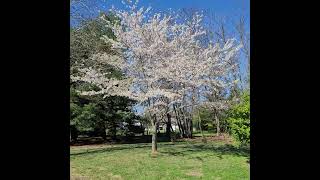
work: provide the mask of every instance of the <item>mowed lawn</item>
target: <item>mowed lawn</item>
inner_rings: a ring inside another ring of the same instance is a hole
[[[133,144],[111,145],[103,145],[70,147],[71,179],[113,179],[136,180],[144,179],[147,180],[173,179],[205,179],[212,180],[217,179],[224,180],[236,180],[249,179],[249,150],[244,148],[240,148],[223,141],[210,141],[206,144],[199,141],[183,141],[185,142],[165,143],[158,143],[158,152],[157,156],[151,156],[151,144]]]

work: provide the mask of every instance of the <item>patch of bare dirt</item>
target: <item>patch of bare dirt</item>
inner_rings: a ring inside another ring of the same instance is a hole
[[[92,180],[90,178],[83,176],[71,176],[70,180]]]
[[[205,140],[207,142],[225,142],[227,144],[232,144],[232,142],[233,142],[231,137],[227,134],[222,134],[219,136],[214,135],[212,136],[205,136]],[[196,137],[191,138],[193,139],[188,138],[180,139],[181,141],[196,142],[203,142],[204,140],[202,137],[198,136]]]
[[[70,146],[70,149],[76,150],[85,149],[96,149],[110,147],[115,147],[114,145],[106,144],[102,145],[89,145],[75,146]]]
[[[204,175],[202,173],[196,170],[193,170],[185,174],[189,176],[201,177]]]
[[[111,180],[123,180],[123,178],[119,175],[114,175],[111,173],[107,175],[109,176]]]

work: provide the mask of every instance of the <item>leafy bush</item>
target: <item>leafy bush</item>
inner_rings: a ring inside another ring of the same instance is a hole
[[[234,105],[228,113],[228,117],[227,121],[228,121],[231,134],[241,143],[244,144],[250,143],[250,96],[248,93],[244,93],[241,98],[241,102],[238,104]]]

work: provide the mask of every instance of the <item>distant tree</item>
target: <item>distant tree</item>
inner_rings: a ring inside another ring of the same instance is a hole
[[[80,24],[76,26],[72,26],[70,30],[70,64],[73,71],[74,68],[78,68],[78,65],[83,64],[87,66],[92,66],[93,61],[89,61],[91,56],[96,53],[102,52],[110,54],[114,54],[115,52],[111,50],[111,46],[100,38],[104,35],[110,38],[115,38],[110,28],[105,28],[106,24],[105,21],[101,20],[102,16],[110,21],[114,21],[114,18],[112,14],[101,13],[99,16],[93,19],[89,19],[80,23]]]
[[[221,100],[227,101],[229,105],[232,101],[236,101],[244,90],[248,90],[249,86],[249,80],[250,72],[249,68],[250,62],[250,32],[249,28],[246,23],[246,19],[242,12],[240,16],[237,15],[225,17],[218,16],[210,10],[204,10],[204,17],[206,20],[204,25],[206,30],[206,36],[200,40],[204,43],[211,42],[215,42],[221,44],[227,43],[228,39],[232,38],[236,38],[240,43],[242,47],[238,54],[230,59],[229,63],[235,66],[229,76],[224,77],[225,81],[231,83],[237,81],[237,83],[233,86],[229,86],[229,89],[224,88],[219,90],[215,92],[211,92],[205,95],[209,102],[214,103],[221,103]],[[227,127],[225,120],[224,115],[229,106],[225,106],[224,108],[218,108],[207,106],[212,112],[212,119],[213,123],[216,128],[217,134],[219,134],[220,130],[225,130]],[[199,10],[192,8],[186,9],[180,9],[179,14],[180,19],[185,19],[192,20],[193,15]],[[241,66],[245,67],[245,64],[247,67],[247,74],[241,71]]]
[[[206,108],[200,108],[199,110],[194,113],[193,118],[194,123],[197,130],[202,130],[204,131],[213,130],[212,119],[213,116],[212,111],[211,111]]]
[[[90,131],[94,134],[106,138],[106,130],[108,129],[111,136],[115,139],[116,135],[116,129],[123,119],[124,118],[117,114],[117,110],[131,111],[128,108],[132,103],[121,97],[115,96],[105,99],[102,95],[96,94],[92,96],[84,95],[78,92],[85,91],[90,91],[93,93],[100,90],[99,85],[94,85],[89,81],[85,81],[96,74],[97,70],[105,76],[100,76],[100,80],[106,78],[114,80],[111,84],[118,81],[123,77],[122,72],[106,62],[95,61],[95,55],[101,53],[108,54],[112,57],[117,58],[117,52],[111,50],[110,45],[101,39],[102,35],[112,39],[116,38],[110,28],[106,28],[106,23],[101,18],[102,16],[110,22],[116,22],[116,17],[109,13],[102,13],[97,17],[85,18],[82,13],[90,10],[89,6],[89,1],[82,0],[72,2],[74,8],[70,19],[76,19],[78,23],[71,26],[70,33],[71,36],[70,41],[71,56],[70,54],[71,76],[71,95],[70,104],[71,110],[70,125],[72,128],[72,132],[76,132],[73,137],[82,132]],[[84,73],[88,73],[87,79],[73,79],[76,77]],[[82,10],[76,9],[78,8],[82,8]]]

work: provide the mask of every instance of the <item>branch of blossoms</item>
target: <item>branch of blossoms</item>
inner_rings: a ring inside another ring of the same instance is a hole
[[[90,68],[83,68],[78,70],[83,74],[79,76],[71,76],[71,80],[75,82],[77,81],[86,82],[96,86],[101,90],[96,91],[92,90],[88,91],[77,91],[82,95],[90,96],[94,95],[103,94],[104,98],[108,96],[116,96],[114,95],[131,97],[132,95],[129,90],[131,83],[131,79],[127,78],[127,79],[120,80],[113,78],[109,78],[105,77],[110,73],[101,73],[98,69]]]
[[[120,23],[108,23],[108,27],[111,28],[117,40],[110,39],[106,36],[103,37],[106,42],[111,44],[114,50],[123,56],[115,57],[105,54],[97,54],[94,58],[98,61],[111,64],[121,69],[130,78],[130,82],[126,81],[105,78],[105,76],[91,70],[86,72],[82,80],[95,84],[102,89],[97,92],[108,95],[115,93],[126,95],[138,100],[142,103],[153,98],[162,105],[149,107],[160,110],[164,104],[168,106],[177,102],[183,102],[183,98],[196,94],[205,95],[203,88],[205,85],[211,91],[216,91],[227,88],[235,83],[226,83],[223,79],[228,76],[236,66],[231,60],[237,53],[242,45],[237,45],[235,39],[229,39],[224,45],[210,43],[206,44],[201,43],[200,39],[206,32],[201,24],[202,19],[202,15],[198,13],[195,14],[190,22],[177,22],[174,16],[157,13],[153,14],[150,13],[151,7],[138,9],[137,2],[128,2],[128,10],[122,10],[112,9],[113,13],[120,19]],[[169,99],[169,103],[162,102],[161,98],[154,98],[161,96],[165,97]],[[197,102],[193,101],[185,104],[198,105],[201,101]],[[211,106],[222,107],[221,103],[210,104]],[[134,88],[128,88],[131,82]]]

